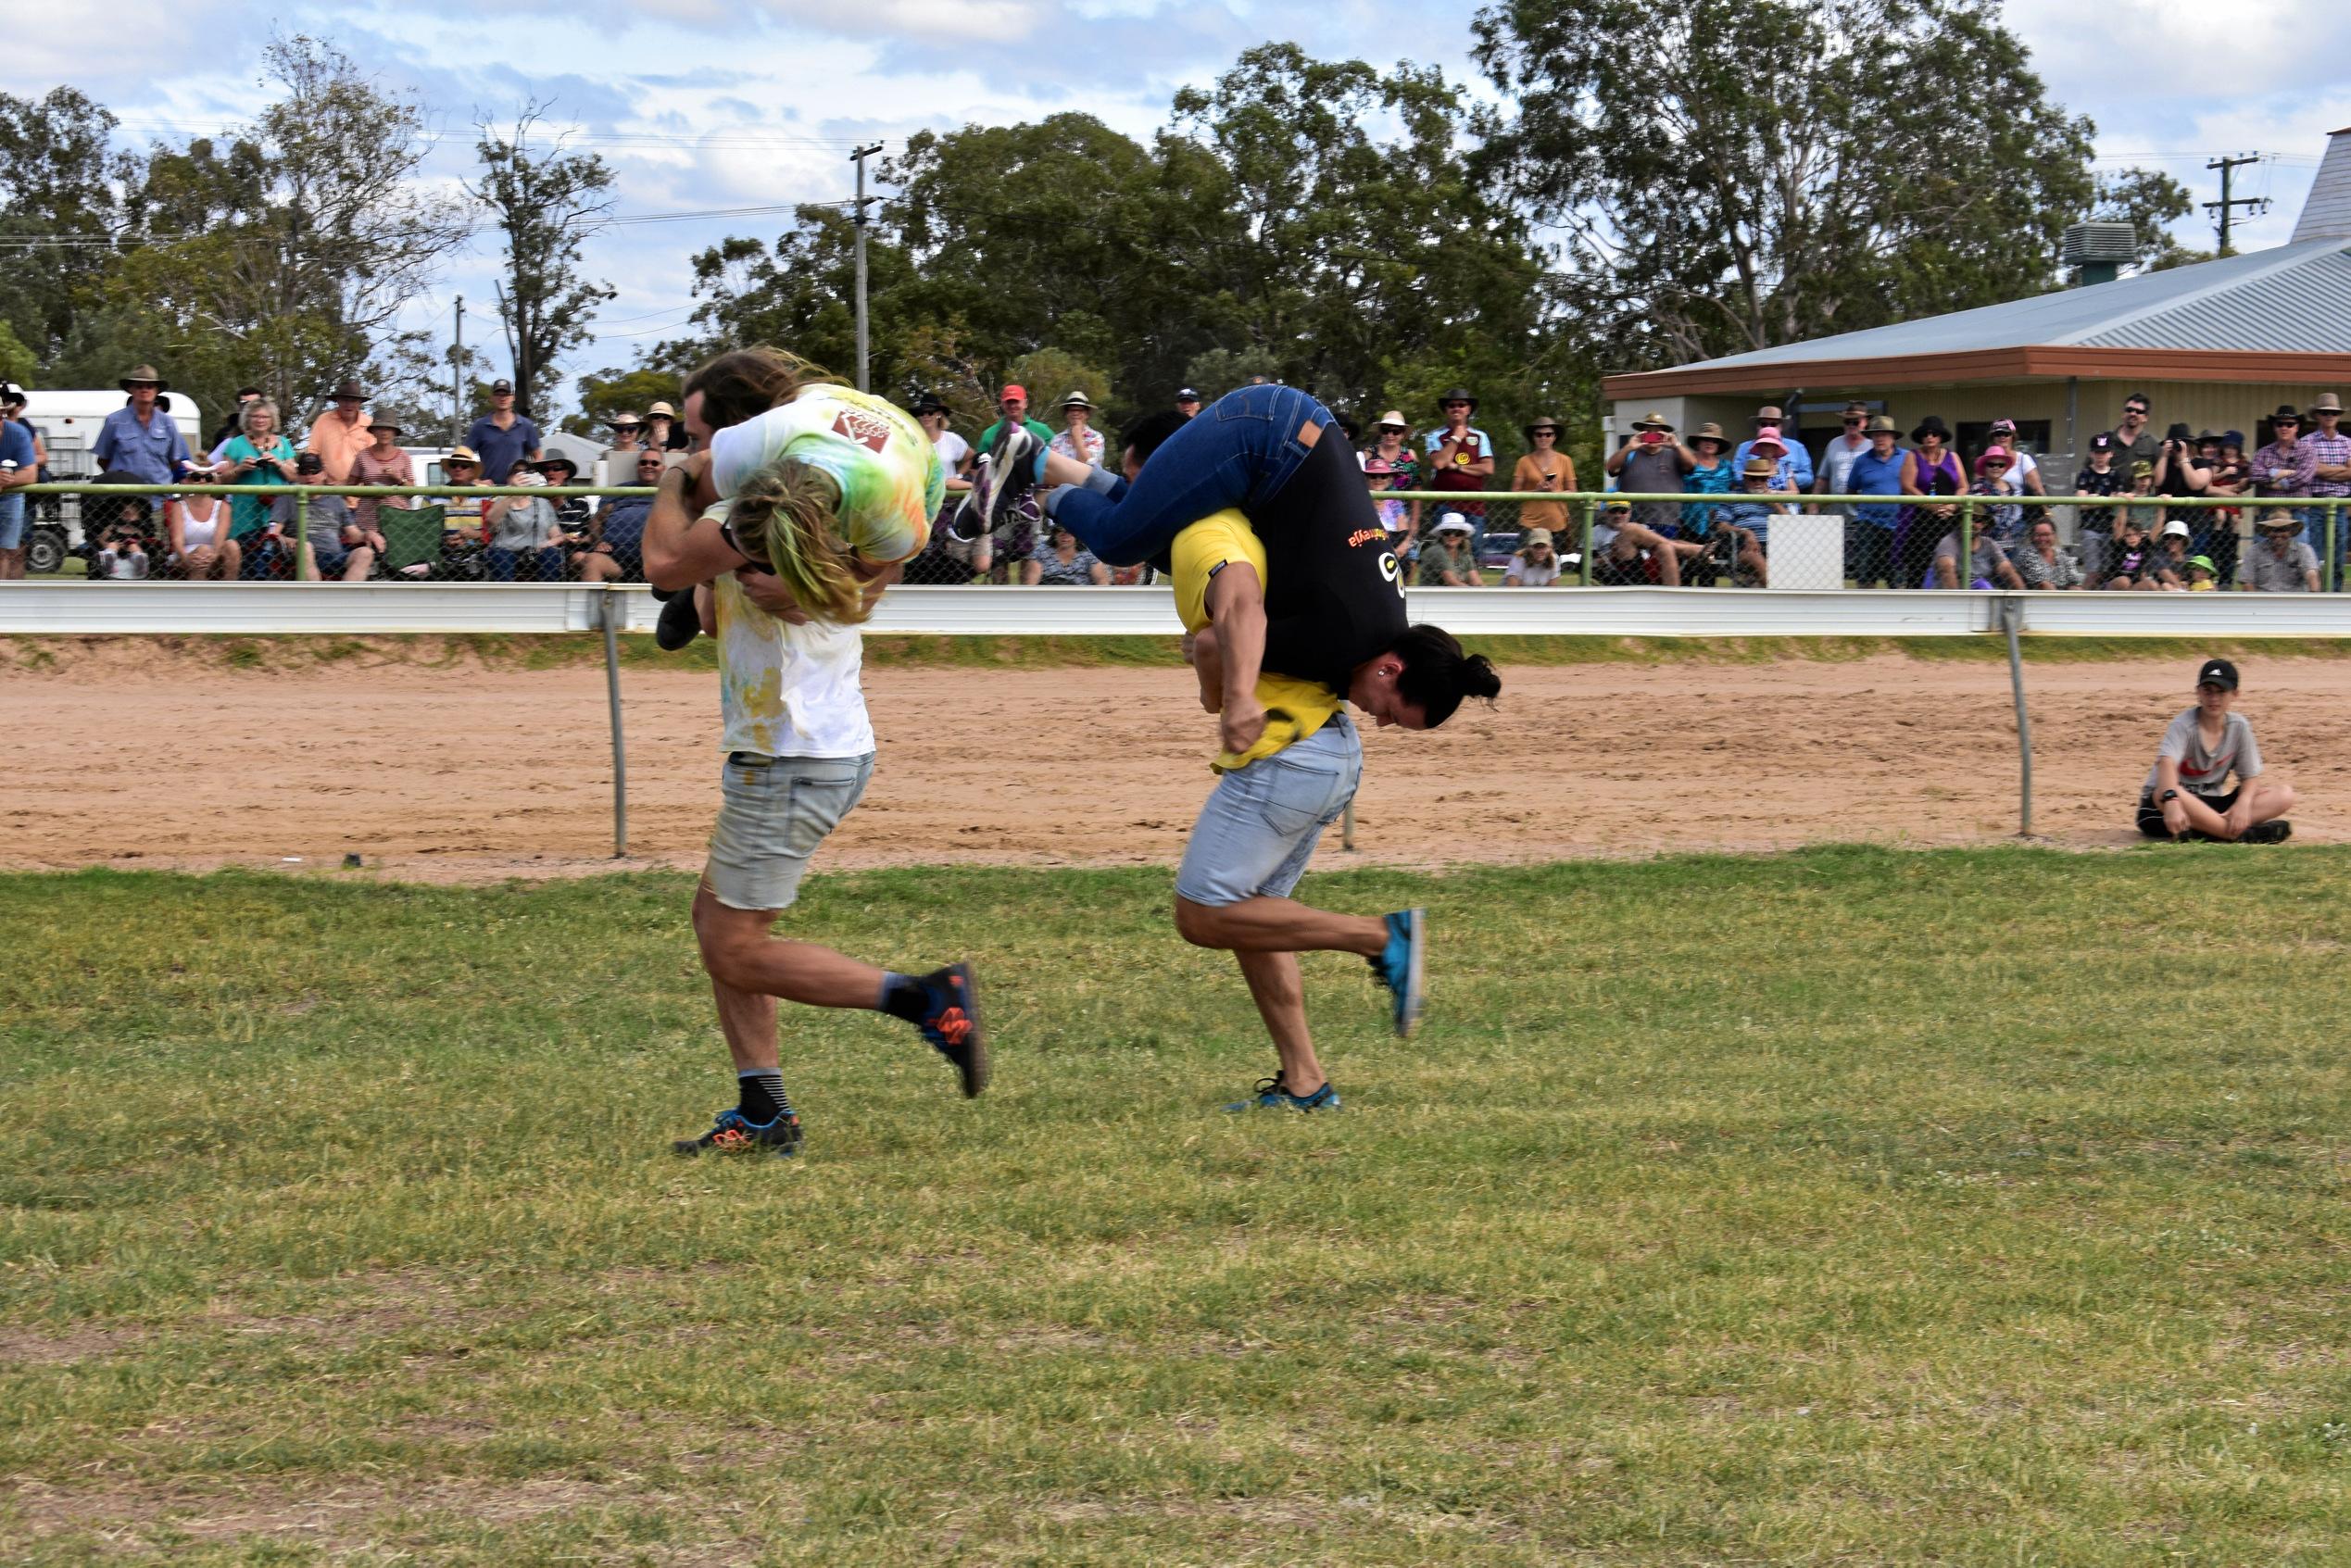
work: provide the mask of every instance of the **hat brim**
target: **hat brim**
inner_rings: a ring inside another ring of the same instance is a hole
[[[129,393],[138,386],[146,385],[153,385],[158,393],[169,392],[170,383],[159,379],[154,382],[135,381],[130,378],[123,378],[118,383],[119,390]]]

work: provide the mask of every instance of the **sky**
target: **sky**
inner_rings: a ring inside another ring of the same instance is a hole
[[[442,139],[425,175],[449,182],[470,173],[476,119],[508,119],[534,96],[617,171],[615,215],[627,218],[589,243],[588,272],[619,291],[598,318],[595,341],[566,359],[572,375],[621,365],[683,325],[690,309],[690,257],[727,234],[773,235],[795,202],[841,200],[852,193],[851,146],[876,141],[894,153],[914,131],[1025,120],[1077,108],[1138,138],[1163,125],[1175,91],[1213,81],[1247,46],[1292,40],[1314,56],[1389,63],[1406,52],[1466,84],[1479,82],[1468,55],[1474,4],[1435,0],[1395,6],[1349,0],[686,0],[592,10],[531,0],[486,7],[463,0],[49,0],[12,15],[0,90],[32,97],[69,82],[115,111],[133,144],[218,132],[247,119],[266,98],[251,67],[272,31],[330,39],[389,87],[417,91]],[[2034,0],[2007,11],[2056,101],[2095,120],[2101,167],[2156,166],[2188,184],[2200,203],[2219,194],[2206,161],[2225,153],[2276,155],[2238,175],[2238,194],[2268,196],[2268,214],[2238,220],[2237,246],[2257,250],[2287,239],[2330,132],[2351,125],[2351,17],[2326,7],[2214,7],[2205,0]],[[446,340],[457,295],[467,298],[467,336],[506,365],[489,312],[495,250],[483,240],[451,260],[437,299],[413,320]],[[2200,209],[2178,227],[2187,244],[2211,245],[2209,220]],[[783,213],[674,217],[773,206]]]

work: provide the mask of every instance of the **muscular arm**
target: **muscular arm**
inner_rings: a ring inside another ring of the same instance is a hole
[[[666,591],[690,586],[746,564],[746,558],[726,542],[716,521],[698,515],[709,503],[695,504],[696,498],[708,484],[708,453],[698,453],[685,464],[665,470],[647,521],[642,550],[648,583]]]
[[[1215,662],[1223,744],[1231,752],[1245,752],[1263,733],[1266,718],[1254,695],[1264,655],[1266,625],[1262,584],[1253,568],[1244,562],[1228,562],[1211,578],[1203,601],[1216,636],[1211,640],[1207,657]],[[1204,700],[1209,671],[1204,665],[1201,669]]]

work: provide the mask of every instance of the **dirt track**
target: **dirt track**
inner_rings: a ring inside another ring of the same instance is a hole
[[[0,717],[10,741],[0,799],[0,866],[335,865],[348,850],[404,879],[463,881],[612,870],[604,684],[596,667],[541,671],[341,666],[290,678],[142,655],[122,644],[97,646],[49,671],[0,678]],[[2017,762],[2005,665],[1880,658],[1852,663],[1598,665],[1506,670],[1503,704],[1428,734],[1372,734],[1360,804],[1362,859],[1415,864],[1642,853],[1673,848],[1763,849],[1836,840],[1932,844],[1995,842],[2014,833]],[[1179,668],[984,671],[897,668],[868,671],[881,756],[872,790],[819,861],[833,868],[891,863],[1172,864],[1206,789],[1209,727]],[[2092,848],[2133,843],[2129,810],[2164,721],[2189,702],[2193,667],[2169,659],[2031,667],[2038,831],[2055,843]],[[624,676],[634,865],[697,866],[716,803],[715,676],[634,671]],[[2351,802],[2351,684],[2339,661],[2267,659],[2248,671],[2245,701],[2271,770],[2301,790],[2297,839],[2343,840]]]

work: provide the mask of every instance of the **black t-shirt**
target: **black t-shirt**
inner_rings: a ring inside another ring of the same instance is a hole
[[[1402,572],[1352,453],[1327,430],[1298,471],[1251,520],[1266,551],[1269,581],[1265,596],[1267,628],[1264,669],[1323,684],[1343,697],[1354,668],[1391,647],[1407,628]]]

